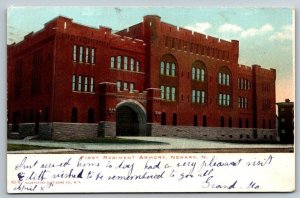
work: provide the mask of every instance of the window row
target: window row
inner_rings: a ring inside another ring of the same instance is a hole
[[[227,94],[220,93],[219,96],[219,101],[218,99],[219,103],[218,101],[219,106],[229,106],[230,104],[230,96],[231,95]]]
[[[188,42],[180,39],[168,37],[165,37],[165,46],[170,48],[174,48],[179,50],[190,51],[191,53],[195,53],[212,57],[223,60],[229,60],[229,52],[208,46],[206,46],[198,44]]]
[[[174,101],[176,100],[176,88],[174,87],[165,86],[161,86],[161,99],[165,100],[169,100]]]
[[[119,93],[121,90],[126,91],[128,90],[128,86],[129,86],[129,90],[132,94],[134,92],[135,84],[132,82],[128,83],[130,82],[126,82],[118,81],[116,82],[117,90]]]
[[[203,104],[205,103],[205,91],[196,90],[192,90],[192,103],[196,103]]]
[[[238,78],[238,89],[247,90],[249,90],[251,88],[250,81],[246,79],[240,78]]]
[[[192,67],[192,80],[197,80],[203,82],[205,79],[205,71],[204,69]]]
[[[172,76],[176,76],[176,64],[174,63],[167,62],[161,61],[160,66],[160,74],[163,75]]]
[[[94,79],[95,78],[86,76],[78,75],[78,76],[74,74],[72,76],[72,91],[89,92],[94,92]]]
[[[222,85],[229,85],[230,83],[230,78],[229,74],[223,73],[220,72],[218,75],[218,83]]]
[[[75,107],[73,107],[71,111],[71,122],[76,123],[78,122],[78,109]],[[93,108],[89,108],[87,112],[87,122],[90,123],[94,123],[94,110]]]
[[[238,97],[238,108],[240,108],[247,109],[248,107],[248,102],[246,97]]]
[[[32,123],[45,122],[49,122],[49,108],[47,107],[43,108],[41,108],[36,110],[32,109],[27,109],[14,111],[12,114],[12,122],[15,126],[16,125],[20,123]]]
[[[111,68],[121,69],[126,70],[139,72],[140,70],[140,63],[139,61],[134,59],[135,58],[130,58],[126,56],[117,56],[115,57],[111,57]]]
[[[239,118],[238,121],[238,127],[241,128],[249,128],[249,122],[247,117],[245,121],[245,126],[243,126],[243,123],[242,118]],[[225,127],[225,121],[224,116],[221,116],[220,121],[220,127]],[[228,123],[227,127],[231,127],[230,128],[233,126],[232,121],[232,117],[229,117],[228,119]]]
[[[86,46],[73,45],[73,61],[76,62],[83,63],[88,63],[95,64],[95,48],[91,48]]]

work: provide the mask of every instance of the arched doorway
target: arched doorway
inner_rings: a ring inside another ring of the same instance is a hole
[[[146,111],[144,107],[141,104],[134,100],[125,100],[118,104],[116,110],[116,135],[119,136],[145,136],[147,135],[146,130]]]

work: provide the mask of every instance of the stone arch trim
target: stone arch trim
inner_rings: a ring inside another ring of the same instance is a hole
[[[125,100],[124,100],[120,102],[116,105],[116,109],[117,108],[124,105],[128,106],[129,105],[129,107],[133,107],[131,106],[130,105],[137,105],[140,109],[141,107],[141,109],[146,115],[146,110],[142,104],[135,100],[131,99],[127,99]]]

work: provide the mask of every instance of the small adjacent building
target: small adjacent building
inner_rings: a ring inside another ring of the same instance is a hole
[[[278,134],[280,138],[280,141],[284,143],[294,143],[294,102],[292,102],[288,99],[286,99],[285,102],[283,102],[277,103],[278,107]]]

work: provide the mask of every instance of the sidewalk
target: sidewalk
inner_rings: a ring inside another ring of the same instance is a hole
[[[95,143],[84,143],[64,142],[60,142],[36,140],[15,140],[9,139],[7,142],[10,144],[21,144],[41,146],[50,147],[58,147],[68,149],[66,150],[61,150],[61,152],[81,152],[85,151],[92,152],[92,151],[97,152],[293,152],[293,145],[283,144],[258,144],[236,143],[220,142],[204,140],[188,139],[182,138],[160,137],[121,137],[121,138],[142,140],[147,141],[152,141],[161,142],[167,144],[139,144]],[[7,153],[48,153],[44,150],[35,150],[33,151],[28,150],[24,151],[10,151]],[[50,152],[54,152],[58,149],[45,149]]]

